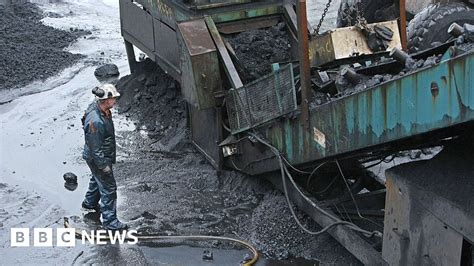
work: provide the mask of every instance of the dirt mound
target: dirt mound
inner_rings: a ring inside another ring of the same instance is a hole
[[[28,3],[22,4],[14,4],[11,9],[0,9],[0,89],[17,88],[25,85],[35,80],[39,79],[43,80],[58,73],[66,67],[70,66],[75,62],[83,55],[70,53],[62,50],[78,38],[89,33],[85,31],[74,29],[69,32],[53,28],[45,25],[40,21],[43,17],[42,13],[34,4]]]

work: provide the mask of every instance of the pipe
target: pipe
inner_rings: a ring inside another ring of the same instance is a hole
[[[401,0],[399,1],[400,21],[400,33],[402,48],[404,51],[408,51],[407,46],[407,27],[406,8],[406,2],[405,0]]]
[[[257,262],[259,258],[259,254],[256,248],[247,242],[241,240],[228,237],[217,236],[197,235],[185,235],[181,236],[175,235],[167,236],[169,235],[136,235],[138,239],[142,241],[171,240],[184,240],[199,241],[214,240],[234,242],[239,244],[247,248],[253,255],[252,259],[243,263],[242,266],[252,266]],[[78,228],[75,228],[75,237],[82,239],[82,230]],[[73,228],[71,225],[70,225],[68,217],[64,217],[64,228]],[[131,239],[126,238],[127,241]]]
[[[413,60],[408,54],[403,51],[398,49],[399,48],[393,48],[390,52],[389,56],[391,57],[401,64],[405,66],[407,66],[413,62]]]
[[[361,79],[360,75],[357,73],[352,69],[348,67],[346,67],[341,70],[340,74],[345,78],[351,83],[354,85],[356,85],[360,83]]]
[[[299,0],[297,8],[298,35],[298,44],[300,71],[301,95],[301,114],[303,125],[306,130],[309,130],[309,109],[308,107],[309,103],[308,98],[310,90],[310,74],[309,51],[309,44],[307,26],[306,0]]]
[[[448,34],[452,35],[454,37],[458,37],[464,34],[464,28],[460,26],[460,25],[456,23],[452,23],[450,27],[448,29]]]

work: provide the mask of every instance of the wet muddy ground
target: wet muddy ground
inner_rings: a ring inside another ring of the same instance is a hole
[[[304,233],[297,225],[292,218],[282,193],[274,189],[271,184],[261,177],[251,177],[232,171],[225,171],[219,176],[203,156],[194,149],[188,139],[183,101],[178,88],[160,69],[147,61],[140,63],[142,70],[138,74],[125,77],[118,82],[117,87],[123,96],[119,101],[118,112],[136,122],[137,131],[124,133],[123,149],[129,155],[121,158],[115,168],[118,183],[126,199],[119,210],[131,226],[144,233],[191,234],[217,235],[228,236],[249,241],[268,259],[287,260],[297,257],[310,259],[299,261],[311,264],[315,262],[331,263],[336,262],[344,264],[358,263],[347,251],[328,235],[315,238]],[[212,248],[227,247],[222,243],[208,242],[200,245]],[[311,228],[315,228],[315,224],[300,213],[300,218]],[[161,82],[153,82],[157,78]]]
[[[89,170],[81,158],[83,136],[80,121],[84,110],[93,99],[91,89],[101,83],[94,78],[94,69],[104,63],[116,63],[122,76],[116,83],[122,95],[114,112],[114,116],[118,145],[118,161],[114,168],[118,186],[119,218],[143,234],[155,233],[175,235],[194,234],[228,236],[248,241],[258,249],[263,257],[257,265],[314,265],[319,263],[334,265],[359,265],[358,261],[327,234],[317,237],[306,234],[297,226],[290,213],[283,194],[262,178],[247,176],[234,171],[225,171],[219,176],[189,141],[184,102],[179,92],[179,86],[149,60],[140,63],[142,70],[136,75],[129,75],[124,48],[120,33],[117,1],[109,0],[99,1],[86,0],[82,1],[41,1],[40,9],[47,15],[42,22],[58,29],[80,28],[91,33],[85,38],[81,38],[67,46],[66,52],[82,55],[78,61],[58,74],[17,89],[0,91],[0,145],[0,255],[3,264],[76,264],[237,265],[248,256],[248,251],[232,244],[213,241],[205,242],[141,243],[137,246],[119,245],[98,246],[77,244],[75,248],[10,248],[10,227],[63,227],[62,220],[64,216],[79,217],[79,225],[82,218],[80,207],[90,176]],[[62,175],[68,171],[78,175],[78,187],[72,191],[65,189]],[[298,217],[308,229],[317,230],[318,226],[299,211]],[[210,262],[202,260],[204,250],[212,251],[214,260]],[[390,162],[372,170],[379,174],[396,162]],[[279,28],[270,30],[269,35],[281,34]]]
[[[149,264],[210,264],[202,260],[202,251],[209,249],[214,252],[214,265],[236,265],[246,257],[248,252],[236,246],[218,242],[150,244],[134,246],[116,245],[97,246],[77,244],[75,248],[10,248],[10,227],[63,227],[62,220],[64,216],[81,216],[80,205],[90,177],[89,171],[81,158],[83,139],[80,121],[83,111],[93,99],[91,89],[99,84],[93,74],[96,67],[104,63],[116,63],[123,78],[118,84],[124,94],[114,115],[117,136],[119,157],[115,169],[118,186],[119,217],[133,228],[145,233],[188,234],[207,234],[229,236],[249,241],[263,254],[259,265],[291,264],[310,265],[320,262],[327,264],[358,264],[347,251],[328,235],[315,238],[303,233],[292,219],[282,194],[275,190],[266,180],[245,176],[229,170],[218,177],[215,171],[188,141],[183,102],[176,85],[160,70],[153,69],[153,76],[127,77],[128,71],[125,53],[119,29],[118,4],[114,1],[42,1],[39,7],[48,15],[42,22],[58,29],[80,28],[92,33],[85,38],[81,38],[69,45],[66,51],[83,56],[77,63],[55,75],[14,90],[0,92],[1,153],[0,178],[0,256],[4,264],[100,264],[107,263],[124,264],[128,263]],[[78,175],[78,187],[73,191],[66,190],[62,176],[68,171]],[[316,226],[301,213],[300,218],[311,228]]]

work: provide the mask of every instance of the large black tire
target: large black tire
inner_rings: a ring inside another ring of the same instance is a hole
[[[430,48],[432,43],[437,42],[445,43],[450,37],[447,31],[450,25],[455,22],[461,25],[465,23],[474,24],[474,10],[470,8],[465,4],[458,2],[460,3],[436,4],[428,6],[415,16],[413,20],[411,20],[407,28],[408,40],[408,49],[410,53],[413,53]]]
[[[385,21],[383,20],[382,20],[376,16],[377,11],[382,10],[390,6],[395,2],[392,0],[362,0],[361,2],[364,15],[368,23],[372,23],[381,21]]]
[[[379,11],[389,7],[394,4],[394,0],[360,0],[360,7],[364,17],[368,23],[372,23],[380,21],[376,16],[377,11]],[[354,8],[351,10],[354,11],[355,9],[354,3],[349,4],[347,0],[343,0],[343,4],[339,13],[338,22],[338,27],[346,27],[354,24],[357,21],[353,20],[349,21],[347,17],[344,16],[342,9],[347,4]],[[356,16],[355,12],[349,15],[354,19]]]

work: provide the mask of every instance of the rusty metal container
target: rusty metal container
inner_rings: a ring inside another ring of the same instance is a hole
[[[309,55],[311,63],[311,66],[315,67],[338,60],[346,59],[363,55],[369,55],[375,53],[370,49],[365,36],[357,27],[347,27],[345,28],[339,28],[320,36],[315,37],[310,41],[309,48]],[[397,48],[402,49],[399,31],[397,22],[396,20],[390,21],[373,24],[369,24],[368,27],[372,27],[376,25],[381,25],[386,27],[393,31],[392,39],[388,44],[387,52],[396,47]]]
[[[221,89],[221,82],[219,64],[217,49],[212,39],[205,22],[204,19],[199,19],[180,23],[178,24],[180,49],[181,53],[180,61],[182,73],[181,78],[182,93],[187,102],[200,110],[216,106],[216,101],[213,93]]]

